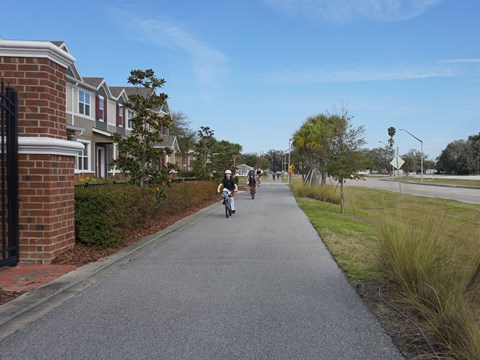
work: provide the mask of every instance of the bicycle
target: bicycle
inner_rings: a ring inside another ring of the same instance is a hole
[[[252,199],[255,199],[256,190],[256,186],[252,184],[252,185],[249,186],[250,190],[250,194]]]
[[[223,189],[221,193],[221,194],[224,199],[225,208],[225,212],[226,218],[229,218],[233,213],[232,209],[231,208],[231,203],[232,191],[231,191],[227,189]]]

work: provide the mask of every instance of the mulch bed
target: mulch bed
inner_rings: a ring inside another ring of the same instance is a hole
[[[212,199],[204,202],[201,206],[189,209],[178,213],[170,214],[165,214],[159,219],[153,220],[148,223],[141,229],[137,229],[127,232],[124,243],[120,246],[116,247],[111,247],[100,249],[89,247],[81,243],[76,243],[73,248],[64,252],[51,261],[52,264],[63,264],[81,266],[85,265],[111,255],[128,246],[138,241],[146,236],[154,234],[166,228],[185,217],[193,214],[204,208],[220,201],[217,199]],[[13,292],[0,289],[0,305],[4,304],[20,296],[24,292]]]

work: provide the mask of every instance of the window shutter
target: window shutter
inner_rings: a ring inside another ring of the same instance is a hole
[[[106,97],[104,99],[104,121],[107,122],[107,107],[108,101]]]
[[[95,99],[96,99],[96,120],[100,119],[100,110],[99,103],[100,99],[98,95],[97,95]]]
[[[124,105],[122,108],[123,109],[122,120],[123,124],[122,125],[125,129],[126,125],[125,127],[126,118],[125,120],[126,110]]]

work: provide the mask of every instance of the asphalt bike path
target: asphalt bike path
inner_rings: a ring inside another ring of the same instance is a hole
[[[340,270],[307,218],[299,208],[287,185],[263,182],[254,201],[246,191],[235,195],[237,213],[227,220],[220,201],[196,220],[165,234],[134,253],[111,265],[107,271],[93,280],[85,280],[82,289],[74,292],[63,301],[23,326],[0,342],[0,359],[276,359],[403,359],[401,355]]]

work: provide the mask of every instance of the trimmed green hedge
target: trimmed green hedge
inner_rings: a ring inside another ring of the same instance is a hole
[[[92,247],[101,248],[121,245],[124,241],[126,229],[141,229],[146,223],[165,214],[173,214],[197,207],[216,196],[216,184],[211,182],[203,181],[176,183],[165,189],[165,198],[159,199],[159,190],[154,186],[140,187],[133,185],[110,186],[75,189],[75,220],[76,240]]]

